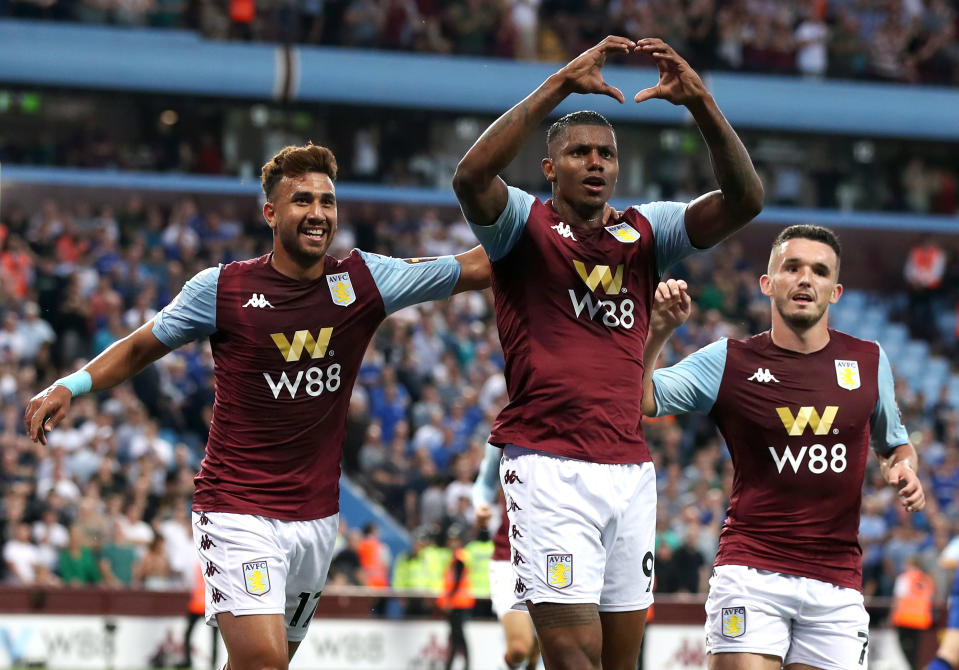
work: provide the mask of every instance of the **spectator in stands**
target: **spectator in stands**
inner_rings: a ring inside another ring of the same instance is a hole
[[[923,235],[917,244],[910,249],[904,269],[904,274],[910,293],[909,311],[908,316],[912,333],[924,339],[936,339],[937,298],[940,294],[948,260],[945,249],[930,235]]]

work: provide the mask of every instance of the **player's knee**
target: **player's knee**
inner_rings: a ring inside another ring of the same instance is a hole
[[[524,661],[529,657],[531,650],[531,644],[524,640],[511,640],[507,642],[506,658],[511,665],[518,665]]]
[[[540,641],[544,657],[549,658],[551,670],[599,670],[603,667],[601,662],[602,648],[602,639],[595,640],[589,639],[585,640],[579,639],[560,638],[552,640],[548,643],[544,639]]]

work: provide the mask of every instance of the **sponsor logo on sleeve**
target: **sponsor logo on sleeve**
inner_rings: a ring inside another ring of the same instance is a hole
[[[838,360],[835,361],[835,366],[837,378],[837,382],[840,387],[847,390],[854,390],[861,387],[861,383],[858,365],[858,361],[844,360]]]
[[[733,638],[738,638],[745,634],[746,630],[746,607],[736,607],[722,608],[722,609],[722,633],[724,637]]]
[[[570,554],[547,554],[546,559],[547,581],[550,586],[559,589],[565,588],[571,585],[573,581],[573,556]]]
[[[350,279],[349,272],[326,275],[331,296],[334,303],[340,306],[347,306],[355,302],[356,296]]]
[[[614,238],[623,243],[634,243],[640,239],[641,235],[640,233],[627,223],[620,223],[615,225],[605,227],[605,230],[611,234]]]
[[[266,560],[260,560],[243,563],[242,567],[245,579],[245,588],[248,593],[255,596],[260,596],[266,594],[270,589],[270,579],[267,562]]]

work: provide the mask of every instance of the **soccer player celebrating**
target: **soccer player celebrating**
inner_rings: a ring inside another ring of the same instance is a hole
[[[880,345],[827,328],[828,307],[839,300],[843,288],[838,282],[841,248],[835,233],[820,226],[802,225],[788,227],[776,237],[760,287],[771,303],[771,330],[744,340],[717,340],[668,368],[650,372],[666,339],[690,314],[685,282],[670,280],[658,286],[647,345],[642,413],[657,416],[694,411],[708,412],[725,438],[735,471],[731,495],[706,604],[709,670],[847,670],[867,667],[869,618],[863,606],[861,550],[857,542],[862,486],[871,442],[887,483],[897,488],[901,504],[912,513],[925,507],[924,492],[916,473],[917,455],[897,414],[891,367]]]
[[[762,209],[762,187],[746,151],[694,70],[661,39],[631,40],[611,35],[567,64],[495,122],[481,136],[458,165],[453,184],[464,214],[490,257],[498,328],[505,355],[509,403],[497,416],[490,442],[506,449],[500,468],[510,522],[516,600],[531,613],[547,669],[631,669],[636,666],[647,610],[652,601],[655,482],[636,396],[643,378],[643,352],[652,297],[662,271],[697,248],[710,247],[751,220]],[[549,129],[543,171],[552,186],[552,198],[545,203],[507,184],[498,176],[541,122],[570,93],[601,93],[623,102],[622,92],[603,81],[602,68],[608,54],[650,54],[659,68],[658,84],[635,95],[636,103],[657,97],[687,107],[706,141],[720,188],[689,203],[649,203],[618,212],[608,204],[618,177],[618,146],[610,124],[595,112],[577,112],[563,117]]]
[[[24,418],[29,437],[38,442],[66,416],[73,396],[116,386],[173,349],[195,339],[209,337],[214,357],[215,399],[206,454],[197,477],[193,506],[194,539],[206,579],[206,619],[212,625],[218,625],[227,647],[229,670],[286,668],[309,625],[327,575],[337,531],[340,462],[350,396],[366,347],[378,325],[392,312],[420,301],[448,298],[452,292],[488,286],[489,264],[480,247],[464,254],[413,263],[355,250],[341,261],[326,254],[337,232],[336,161],[330,149],[311,145],[285,148],[262,168],[263,214],[273,233],[273,252],[265,256],[206,269],[185,283],[179,295],[154,318],[76,372],[56,382],[29,401]]]

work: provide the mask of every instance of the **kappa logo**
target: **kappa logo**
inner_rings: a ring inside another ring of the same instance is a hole
[[[800,408],[795,417],[789,408],[785,407],[775,408],[789,436],[799,436],[803,434],[807,425],[811,427],[815,435],[827,435],[832,427],[838,411],[838,406],[826,406],[821,416],[814,407],[806,406]]]
[[[547,582],[551,586],[558,589],[562,589],[570,586],[573,582],[573,556],[570,554],[547,554],[546,559]]]
[[[586,265],[578,260],[573,260],[574,267],[577,273],[591,291],[595,291],[601,284],[606,294],[612,295],[621,293],[623,279],[624,267],[622,264],[617,266],[614,273],[607,265],[596,265],[587,274]]]
[[[245,579],[245,590],[252,595],[259,596],[266,594],[270,589],[270,577],[266,560],[261,560],[243,563],[242,567]]]
[[[849,360],[834,360],[838,385],[842,388],[848,390],[855,390],[861,386],[861,382],[859,373],[858,362]]]
[[[518,477],[516,470],[507,470],[504,476],[504,484],[508,485],[511,484],[518,483],[522,484],[524,482]]]
[[[641,234],[626,222],[614,225],[605,227],[605,230],[615,237],[619,241],[623,243],[634,243],[641,238]]]
[[[724,637],[735,638],[740,637],[746,633],[746,611],[745,607],[731,607],[729,608],[722,608],[722,633]]]
[[[766,369],[759,367],[755,373],[746,380],[749,381],[755,381],[764,383],[773,382],[780,382],[771,373],[769,369]]]
[[[554,230],[562,237],[572,239],[573,241],[577,241],[569,225],[564,222],[560,222],[556,225],[550,228]]]
[[[299,330],[294,333],[292,343],[284,333],[272,333],[271,337],[282,355],[287,362],[299,361],[304,350],[314,359],[325,357],[333,330],[332,326],[327,328],[321,328],[316,338],[307,330]]]
[[[327,275],[328,286],[334,303],[340,306],[347,306],[355,302],[356,296],[350,279],[349,272]]]
[[[266,308],[267,307],[273,309],[273,305],[266,299],[263,293],[258,294],[254,292],[251,297],[242,307]]]

